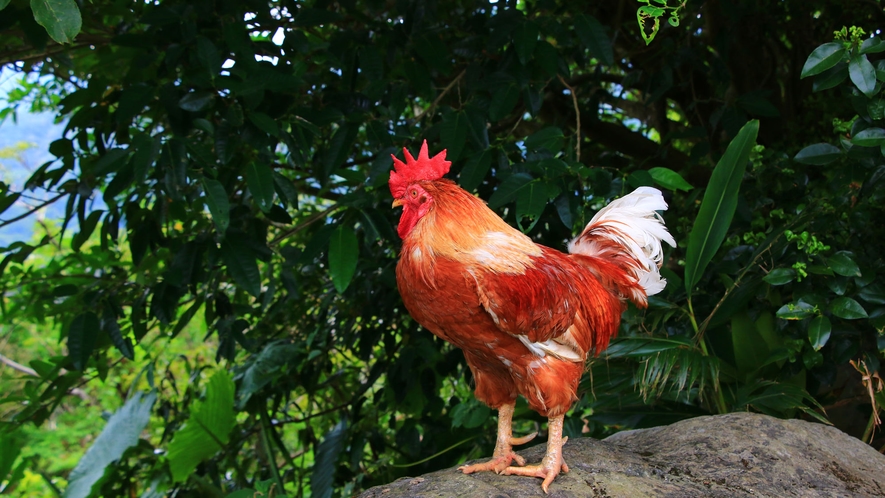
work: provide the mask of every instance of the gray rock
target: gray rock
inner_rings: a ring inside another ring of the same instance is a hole
[[[797,420],[783,420],[759,414],[735,413],[726,415],[694,418],[663,427],[618,433],[602,441],[586,438],[569,440],[563,451],[571,472],[559,476],[550,487],[549,497],[860,497],[885,496],[885,457],[863,442],[829,426]],[[452,468],[413,478],[405,478],[364,491],[360,498],[427,497],[467,497],[510,498],[544,496],[539,479],[514,476],[501,476],[488,472],[466,475]],[[531,464],[542,459],[545,445],[541,444],[519,452]]]

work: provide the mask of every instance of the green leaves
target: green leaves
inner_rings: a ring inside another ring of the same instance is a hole
[[[352,227],[340,225],[332,234],[329,244],[329,250],[328,257],[330,277],[335,288],[340,293],[344,293],[351,281],[356,271],[359,254],[359,247],[356,235]]]
[[[85,368],[95,346],[100,328],[100,323],[96,314],[90,311],[87,311],[76,316],[71,323],[68,329],[67,340],[69,356],[73,364],[74,369],[81,371]]]
[[[853,258],[853,253],[846,251],[839,251],[828,258],[827,261],[828,266],[837,274],[848,277],[861,277],[862,275],[858,265]]]
[[[847,297],[837,297],[829,305],[830,312],[837,317],[850,320],[856,319],[867,318],[868,315],[864,308],[854,299]]]
[[[247,184],[258,207],[264,212],[268,212],[273,205],[274,195],[274,178],[271,169],[264,162],[254,161],[247,166],[246,173]]]
[[[605,30],[601,23],[595,17],[583,14],[580,14],[575,17],[574,24],[575,31],[585,47],[603,64],[609,66],[614,64],[614,58],[612,46],[610,38],[606,35]]]
[[[736,208],[739,189],[751,150],[755,145],[759,124],[756,119],[746,124],[728,146],[713,172],[688,242],[684,282],[687,294],[691,295],[694,287],[724,239]]]
[[[851,80],[860,91],[868,97],[872,97],[876,92],[876,72],[872,65],[865,54],[856,54],[851,57],[849,64],[849,76]]]
[[[830,42],[822,45],[816,48],[809,56],[806,61],[800,74],[800,78],[804,78],[816,75],[821,73],[837,64],[846,54],[846,50],[843,44],[839,42]]]
[[[555,187],[540,180],[534,180],[520,188],[516,197],[516,214],[517,224],[523,232],[527,232],[531,231],[539,220],[541,215],[549,200],[557,195],[559,191]],[[522,224],[522,219],[527,216],[530,220],[530,224],[525,227]]]
[[[818,165],[823,165],[828,164],[838,159],[842,156],[842,151],[838,148],[830,144],[824,143],[818,143],[804,148],[793,157],[795,161],[803,164]]]
[[[312,497],[321,498],[331,498],[333,491],[333,482],[338,458],[342,450],[348,421],[344,419],[334,426],[325,436],[316,449],[316,456],[310,483]]]
[[[255,256],[247,241],[241,236],[228,236],[221,242],[220,253],[229,274],[237,284],[253,296],[258,297],[261,291],[261,277]]]
[[[688,191],[694,188],[687,182],[683,179],[681,175],[670,169],[663,167],[653,167],[647,171],[657,184],[664,188],[672,190],[681,190]]]
[[[885,129],[876,127],[872,127],[861,131],[852,137],[851,143],[855,145],[867,147],[877,147],[885,144]]]
[[[832,327],[829,319],[825,316],[821,315],[811,320],[808,326],[808,336],[811,344],[815,351],[818,351],[825,346],[830,337]]]
[[[210,379],[207,385],[205,399],[195,401],[184,427],[177,431],[169,445],[168,452],[169,466],[174,482],[181,482],[187,479],[199,463],[213,455],[228,443],[230,432],[235,423],[234,402],[234,384],[229,372],[220,368]]]
[[[80,11],[75,0],[30,0],[31,8],[36,22],[45,28],[52,39],[59,43],[71,43],[80,31],[82,23]]]
[[[137,444],[140,435],[149,422],[151,410],[157,397],[155,391],[144,396],[138,392],[109,418],[105,427],[78,463],[68,478],[68,486],[65,490],[64,498],[83,498],[90,496],[92,487],[103,477],[108,466],[119,460],[127,449]]]
[[[229,225],[230,221],[229,214],[230,206],[227,194],[222,184],[216,180],[209,178],[204,178],[202,183],[205,194],[205,202],[215,223],[218,233],[225,233]]]

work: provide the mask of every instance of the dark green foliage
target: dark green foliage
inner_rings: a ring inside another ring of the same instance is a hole
[[[874,409],[851,360],[875,373],[885,351],[885,265],[878,242],[885,239],[883,42],[843,23],[875,30],[885,20],[875,2],[807,1],[637,2],[642,28],[618,2],[318,1],[278,4],[257,1],[69,2],[0,2],[0,64],[43,79],[21,81],[0,109],[0,120],[31,109],[56,111],[68,130],[48,147],[55,160],[36,166],[27,182],[0,183],[0,228],[28,222],[21,200],[55,209],[33,235],[0,247],[0,341],[26,370],[0,370],[0,485],[14,491],[27,469],[57,478],[69,471],[15,450],[26,432],[61,414],[108,410],[111,429],[130,412],[151,411],[149,430],[116,446],[93,476],[96,495],[245,495],[337,496],[489,454],[494,446],[494,414],[471,397],[471,377],[460,352],[421,329],[405,312],[396,289],[397,218],[387,186],[392,155],[427,140],[433,152],[447,147],[454,179],[539,243],[560,249],[603,205],[641,185],[663,188],[670,209],[663,215],[678,244],[665,255],[666,289],[643,310],[627,309],[619,336],[590,366],[564,431],[573,437],[665,424],[689,417],[739,410],[828,421],[860,437]],[[84,24],[45,26],[61,46],[50,41],[36,5],[78,10]],[[517,433],[529,433],[542,418],[520,403],[515,418]],[[81,389],[106,390],[115,403],[70,400]],[[45,354],[27,346],[31,333],[53,345]]]

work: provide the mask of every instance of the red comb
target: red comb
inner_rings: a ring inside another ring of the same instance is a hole
[[[406,162],[400,160],[392,154],[395,170],[391,171],[389,183],[391,192],[395,198],[400,198],[409,183],[422,180],[431,181],[442,178],[449,170],[451,165],[450,161],[445,160],[446,151],[445,149],[433,157],[429,157],[427,142],[425,139],[416,160],[407,149],[403,149]]]

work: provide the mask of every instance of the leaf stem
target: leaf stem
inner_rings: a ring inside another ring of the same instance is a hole
[[[261,439],[267,455],[268,463],[270,467],[273,479],[280,492],[284,494],[284,489],[278,466],[274,455],[273,448],[267,433],[270,423],[266,412],[263,408],[259,410],[261,421]]]
[[[693,309],[691,298],[688,296],[687,303],[689,310],[688,315],[696,335],[697,343],[703,356],[708,357],[710,356],[705,342],[702,336],[699,332],[699,329]],[[715,399],[716,407],[719,414],[723,414],[728,413],[727,406],[721,389],[719,386],[718,379],[713,379],[716,380],[713,388],[716,394]]]

